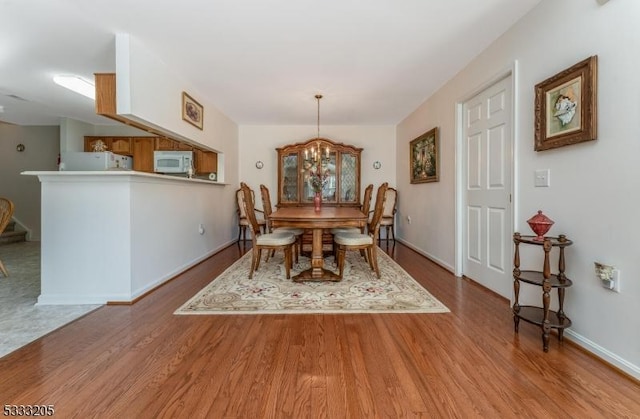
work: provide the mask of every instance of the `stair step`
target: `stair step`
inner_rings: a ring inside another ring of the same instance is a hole
[[[26,237],[27,233],[26,231],[5,231],[0,235],[0,244],[5,244],[26,241]]]
[[[13,231],[15,231],[15,221],[11,220],[7,225],[5,228],[4,232]]]

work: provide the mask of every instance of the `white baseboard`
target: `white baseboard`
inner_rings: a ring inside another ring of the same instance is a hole
[[[424,250],[417,247],[410,243],[405,241],[406,240],[396,238],[396,241],[400,242],[404,245],[410,248],[425,257],[444,268],[452,273],[455,273],[455,268],[437,257],[432,255]]]
[[[145,284],[145,286],[136,290],[130,294],[93,294],[89,295],[69,294],[42,294],[38,297],[36,305],[83,305],[88,304],[93,305],[97,304],[102,305],[109,303],[130,303],[178,275],[194,266],[218,252],[235,243],[235,238],[180,266],[169,273],[157,278],[151,282]]]
[[[133,292],[129,299],[123,301],[115,300],[107,300],[108,302],[112,302],[116,301],[121,302],[130,302],[140,297],[187,270],[236,242],[236,240],[234,239],[217,247],[212,250],[207,252],[204,254],[177,268],[175,270],[148,284],[144,287]]]
[[[564,330],[564,336],[576,344],[599,358],[632,377],[640,381],[640,367],[631,363],[583,336],[569,329]]]
[[[634,378],[640,381],[640,367],[626,360],[570,329],[566,329],[563,334],[567,339],[591,353],[605,362]],[[437,258],[425,251],[404,240],[396,238],[396,240],[446,269],[455,274],[455,271],[453,267]]]

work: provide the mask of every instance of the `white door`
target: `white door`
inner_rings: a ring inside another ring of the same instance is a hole
[[[463,201],[464,205],[462,239],[463,274],[473,280],[507,298],[511,296],[512,280],[511,253],[512,245],[512,213],[511,204],[512,178],[512,130],[511,126],[512,110],[512,84],[511,77],[507,77],[489,87],[463,104],[463,183]]]

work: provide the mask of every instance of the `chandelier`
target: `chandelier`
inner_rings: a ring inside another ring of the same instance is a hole
[[[320,131],[320,100],[323,96],[317,93],[315,97],[317,101],[317,131],[316,144],[311,146],[304,151],[304,166],[307,173],[307,178],[313,191],[317,194],[321,193],[328,180],[329,174],[328,165],[330,161],[330,149],[328,145],[325,148],[323,153],[321,148]]]
[[[316,94],[315,97],[317,101],[317,130],[316,145],[309,148],[305,150],[305,161],[309,166],[320,167],[327,164],[330,159],[330,150],[328,144],[326,147],[323,154],[321,149],[320,132],[320,100],[323,96],[320,94]]]

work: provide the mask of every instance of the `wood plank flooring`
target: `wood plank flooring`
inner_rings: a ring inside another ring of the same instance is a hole
[[[54,405],[57,417],[136,418],[405,418],[420,417],[490,418],[499,417],[556,418],[640,418],[640,384],[598,361],[567,341],[561,345],[553,335],[548,353],[543,353],[539,328],[521,322],[519,335],[515,335],[508,301],[467,280],[460,279],[399,243],[384,249],[414,277],[450,309],[452,313],[434,314],[271,315],[174,316],[174,311],[248,250],[235,244],[188,271],[131,306],[106,306],[0,359],[0,400],[1,404]]]

